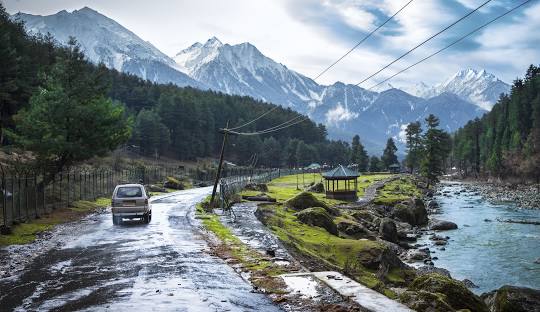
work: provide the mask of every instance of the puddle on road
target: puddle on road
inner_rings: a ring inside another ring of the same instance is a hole
[[[283,275],[281,276],[288,288],[291,292],[293,294],[299,295],[304,298],[319,300],[322,295],[320,291],[322,287],[320,282],[310,275]]]

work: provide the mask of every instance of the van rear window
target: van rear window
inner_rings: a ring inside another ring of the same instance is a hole
[[[117,190],[116,197],[119,198],[129,198],[142,197],[142,189],[139,187],[133,186],[135,187],[121,187]]]

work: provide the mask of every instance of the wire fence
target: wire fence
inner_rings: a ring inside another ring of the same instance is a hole
[[[299,170],[291,169],[262,169],[247,175],[237,175],[226,178],[221,178],[219,186],[219,199],[221,208],[227,209],[233,201],[235,195],[244,189],[248,184],[255,183],[267,183],[274,179],[287,175],[295,174],[299,172]]]
[[[1,173],[0,178],[0,225],[4,228],[38,218],[48,214],[57,209],[72,206],[74,202],[83,200],[92,201],[98,198],[111,196],[116,184],[135,183],[154,184],[164,182],[168,177],[187,178],[193,181],[194,186],[204,186],[211,185],[216,175],[216,169],[208,168],[158,167],[141,166],[122,170],[107,169],[85,170],[76,170],[50,175],[33,171],[24,173]],[[238,182],[238,176],[249,176],[261,179],[268,176],[270,170],[246,168],[229,167],[224,169],[222,173],[223,181],[231,181],[224,185],[224,190],[231,189],[232,181]]]

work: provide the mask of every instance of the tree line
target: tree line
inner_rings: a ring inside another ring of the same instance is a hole
[[[508,95],[502,95],[491,111],[481,118],[477,118],[469,122],[455,133],[451,158],[451,162],[463,175],[479,177],[491,176],[501,178],[518,178],[540,182],[540,67],[532,65],[527,70],[524,78],[515,80]]]

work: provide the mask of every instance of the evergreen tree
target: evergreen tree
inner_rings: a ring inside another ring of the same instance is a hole
[[[424,156],[421,163],[421,172],[423,176],[427,178],[430,184],[438,181],[438,177],[444,172],[445,159],[450,151],[450,137],[447,133],[440,129],[438,129],[439,123],[439,118],[431,114],[426,118],[427,130],[424,136]]]
[[[97,156],[102,156],[128,140],[131,132],[131,120],[125,119],[123,106],[114,103],[105,96],[106,88],[102,83],[100,77],[88,67],[79,48],[74,40],[70,40],[69,52],[65,59],[58,61],[54,66],[50,74],[46,76],[42,87],[32,97],[28,108],[21,109],[15,117],[16,129],[9,134],[18,145],[33,152],[40,163],[52,173],[58,172],[78,161],[82,161]]]
[[[396,154],[397,150],[397,148],[392,138],[389,138],[386,145],[381,158],[384,169],[388,169],[390,165],[396,164],[398,163],[398,159]]]
[[[381,160],[376,156],[371,156],[369,166],[369,171],[372,172],[379,172],[383,170]]]
[[[356,134],[353,138],[351,146],[351,162],[358,165],[358,169],[360,172],[367,171],[367,170],[369,163],[369,157],[364,147],[361,143],[360,141],[360,137]]]
[[[412,174],[419,166],[422,153],[423,146],[422,137],[422,130],[420,122],[413,122],[408,124],[405,131],[406,133],[406,139],[407,155],[405,161],[406,166],[407,166]]]
[[[170,136],[169,129],[162,123],[158,114],[153,111],[144,109],[139,112],[135,121],[131,142],[139,147],[140,150],[143,155],[158,157],[164,153],[170,144]]]

